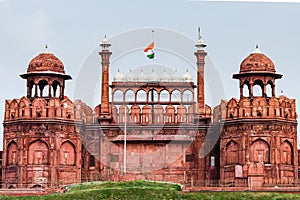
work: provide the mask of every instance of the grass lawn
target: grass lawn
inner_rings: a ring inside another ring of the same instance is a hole
[[[246,199],[244,200],[253,199],[263,199],[261,200],[269,199],[273,200],[274,199],[300,199],[300,194],[289,194],[270,192],[194,192],[188,193],[180,192],[181,185],[173,184],[143,181],[132,181],[128,182],[96,182],[73,185],[70,187],[68,192],[63,194],[51,194],[46,196],[22,197],[0,196],[0,200],[4,199],[7,200],[16,200],[18,199],[31,200],[80,200],[109,199],[120,200],[126,199],[131,200],[139,199],[150,200],[167,200],[176,199],[180,200],[189,199],[205,199],[209,200],[212,199],[216,200],[231,199]]]

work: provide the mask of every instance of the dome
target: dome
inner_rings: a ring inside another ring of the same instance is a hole
[[[147,77],[145,73],[144,73],[142,69],[141,68],[141,72],[137,78],[137,81],[144,82],[148,81],[147,80]]]
[[[41,72],[50,71],[65,74],[64,67],[64,66],[61,60],[57,58],[54,54],[47,52],[47,46],[45,52],[41,53],[37,56],[31,60],[28,66],[27,73],[34,72]]]
[[[170,81],[170,77],[164,68],[164,71],[162,75],[160,77],[160,81],[163,82],[169,82]]]
[[[107,37],[105,36],[103,40],[102,39],[102,44],[109,44],[109,41]]]
[[[179,73],[178,74],[177,69],[175,69],[175,73],[173,74],[171,79],[172,79],[173,82],[180,82],[181,81],[181,77]]]
[[[125,80],[128,81],[134,81],[135,80],[135,76],[130,68],[129,72],[125,75]]]
[[[121,75],[119,68],[117,73],[116,73],[114,77],[114,81],[123,81],[124,79],[124,77],[122,73]]]
[[[184,75],[183,74],[182,80],[185,82],[192,82],[192,77],[190,73],[189,73],[187,69]]]
[[[153,69],[151,74],[149,75],[148,80],[151,81],[156,81],[154,82],[159,81],[159,78],[157,74],[156,74],[154,69]]]
[[[275,73],[275,66],[271,59],[264,55],[257,47],[256,50],[243,60],[240,66],[240,73],[253,72],[270,72]]]

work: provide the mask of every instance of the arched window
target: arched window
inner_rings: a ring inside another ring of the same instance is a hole
[[[40,92],[38,95],[41,97],[46,97],[48,96],[49,89],[48,82],[45,80],[40,80],[38,84]],[[45,95],[46,93],[47,95]]]
[[[132,90],[127,90],[125,93],[125,102],[133,102],[135,100],[134,97],[134,91]]]
[[[227,144],[226,149],[226,158],[227,164],[238,164],[239,162],[239,150],[238,145],[235,141],[231,141]]]
[[[49,157],[49,150],[47,145],[45,142],[38,140],[30,144],[28,154],[28,163],[33,165],[37,165],[48,164],[49,162],[48,155]]]
[[[145,91],[143,90],[139,90],[137,93],[137,101],[140,102],[146,102],[146,98],[147,96]]]
[[[160,101],[163,102],[169,102],[169,99],[170,95],[168,91],[166,90],[162,90],[160,93]]]
[[[95,167],[95,157],[92,155],[90,155],[89,158],[89,167]]]
[[[256,80],[253,85],[253,96],[263,96],[263,87],[264,89],[263,82],[260,80]]]
[[[271,163],[270,162],[270,149],[268,143],[263,140],[259,139],[252,143],[252,144],[250,148],[250,161],[255,162]]]
[[[75,148],[73,144],[71,142],[67,141],[62,144],[60,148],[60,160],[59,158],[60,164],[67,165],[75,165],[76,156],[75,152]]]
[[[16,143],[15,142],[11,142],[11,144],[10,142],[8,146],[7,150],[8,148],[7,155],[7,165],[16,165],[18,162],[18,147]]]
[[[193,100],[193,93],[189,90],[185,90],[183,93],[183,102],[192,102]]]
[[[266,93],[267,97],[272,97],[272,91],[273,85],[272,81],[268,81],[267,84],[266,89]]]
[[[113,98],[113,102],[123,102],[123,92],[120,90],[116,90],[115,92],[114,90]]]
[[[171,94],[171,102],[181,102],[181,94],[179,90],[173,90]]]
[[[35,85],[33,80],[32,79],[29,83],[29,88],[30,92],[29,96],[32,97],[34,96],[36,91],[35,90]],[[33,90],[34,88],[34,92]]]
[[[158,94],[156,90],[150,90],[148,94],[148,101],[151,102],[157,102],[158,100]]]
[[[243,96],[245,97],[249,97],[249,88],[248,84],[244,84],[243,87]]]
[[[59,91],[60,93],[60,87],[61,87],[58,81],[54,80],[56,81],[53,81],[52,86],[52,96],[55,97],[59,97],[60,96]]]
[[[281,158],[281,163],[291,165],[293,164],[293,150],[292,146],[288,141],[284,141],[281,145],[280,147],[281,153],[280,152]]]

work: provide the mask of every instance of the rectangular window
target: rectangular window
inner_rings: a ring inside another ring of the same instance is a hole
[[[89,166],[91,167],[95,167],[95,157],[91,155],[90,154],[89,161]]]
[[[211,156],[210,159],[210,166],[213,167],[215,166],[215,156]]]

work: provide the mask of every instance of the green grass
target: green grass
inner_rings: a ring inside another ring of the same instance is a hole
[[[4,199],[7,200],[20,200],[18,199],[30,200],[92,200],[96,199],[133,200],[139,199],[144,200],[166,200],[203,199],[226,200],[237,199],[242,200],[255,199],[260,199],[264,200],[268,199],[272,200],[275,199],[279,200],[288,199],[300,199],[300,194],[289,194],[270,192],[192,192],[190,193],[180,192],[181,185],[176,184],[172,184],[156,182],[142,181],[132,181],[128,182],[97,182],[80,184],[72,185],[69,189],[67,193],[61,194],[51,194],[46,196],[26,197],[22,197],[0,196],[0,200]]]

